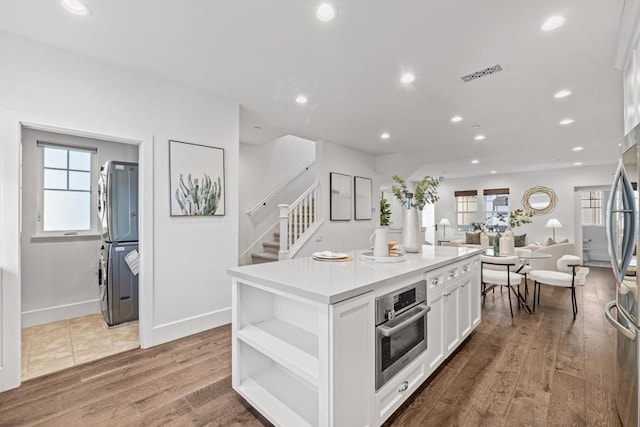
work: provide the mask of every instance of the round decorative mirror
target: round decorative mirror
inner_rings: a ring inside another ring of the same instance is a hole
[[[554,191],[548,187],[536,186],[525,191],[522,199],[522,203],[526,211],[536,214],[545,214],[553,211],[557,203],[557,197]]]

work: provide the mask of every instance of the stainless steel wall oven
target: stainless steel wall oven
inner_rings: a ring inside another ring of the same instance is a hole
[[[376,314],[375,318],[376,338],[376,391],[427,348],[427,314],[430,310],[426,303],[426,296],[427,290],[426,281],[423,280],[376,299]]]

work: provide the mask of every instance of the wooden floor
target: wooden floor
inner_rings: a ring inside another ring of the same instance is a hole
[[[569,425],[619,426],[612,394],[614,330],[606,324],[601,310],[605,303],[614,298],[613,277],[609,269],[592,268],[585,287],[578,290],[579,313],[576,322],[572,319],[569,293],[562,289],[543,287],[541,306],[533,316],[519,311],[513,321],[510,317],[506,293],[487,296],[482,323],[462,347],[386,424],[396,426],[458,426]],[[0,394],[0,425],[104,426],[155,425],[234,425],[259,426],[270,424],[252,410],[230,387],[230,326],[225,326],[147,350],[134,350],[54,374],[27,381],[18,389]]]

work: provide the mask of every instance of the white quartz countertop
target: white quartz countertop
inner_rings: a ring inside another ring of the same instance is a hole
[[[353,257],[353,261],[341,262],[326,262],[315,260],[311,257],[299,258],[283,261],[243,266],[228,269],[228,273],[234,277],[251,281],[261,285],[326,304],[334,304],[370,291],[394,281],[416,273],[429,271],[440,267],[481,253],[483,249],[474,248],[430,246],[424,245],[420,253],[407,255],[407,261],[396,263],[377,263],[361,260],[359,256],[363,251],[347,252]]]

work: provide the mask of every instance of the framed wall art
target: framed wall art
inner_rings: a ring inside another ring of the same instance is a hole
[[[354,179],[354,220],[372,220],[372,179],[368,178],[355,176]]]
[[[169,140],[170,183],[170,216],[225,216],[225,185],[224,162],[224,149],[220,148]]]
[[[335,221],[351,221],[351,176],[337,173],[330,172],[330,220]]]

